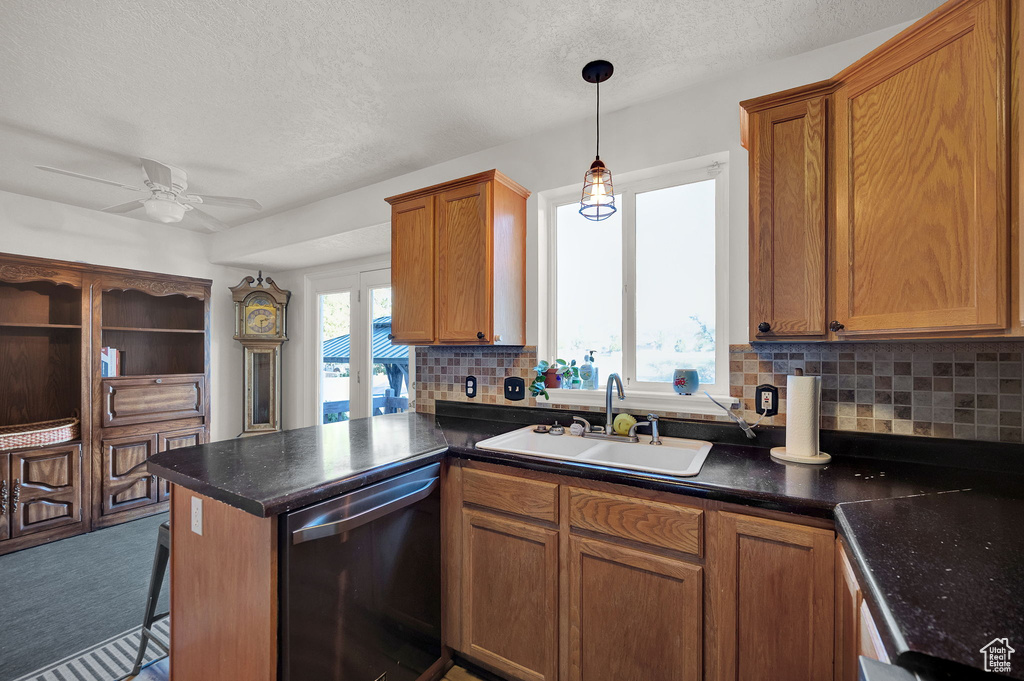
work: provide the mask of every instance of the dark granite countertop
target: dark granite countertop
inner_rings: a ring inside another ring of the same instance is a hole
[[[147,470],[171,482],[262,517],[273,516],[320,501],[444,458],[448,446],[433,416],[418,414],[394,414],[231,440],[157,453],[149,461]]]
[[[666,423],[666,434],[716,441],[698,476],[677,478],[565,461],[548,460],[476,449],[476,442],[536,422],[552,422],[559,412],[531,409],[506,410],[497,421],[493,410],[479,412],[484,418],[468,418],[461,407],[451,415],[397,414],[228,441],[156,454],[150,461],[148,470],[170,481],[259,516],[274,516],[444,458],[449,455],[832,519],[850,547],[870,605],[881,614],[880,627],[893,656],[902,666],[941,673],[946,660],[960,671],[981,666],[980,647],[996,636],[1024,645],[1024,608],[1020,608],[1024,586],[1024,532],[1014,523],[1024,512],[1024,476],[921,463],[922,449],[955,446],[991,463],[993,452],[975,443],[920,443],[927,438],[904,438],[899,446],[917,447],[902,460],[866,456],[891,441],[856,437],[847,442],[833,433],[827,437],[835,458],[825,467],[774,462],[768,451],[780,434],[766,429],[752,447],[727,425]],[[1024,679],[1023,662],[1012,677]]]
[[[1021,648],[1024,636],[1024,524],[1024,500],[981,489],[842,504],[836,509],[836,524],[856,560],[866,598],[887,633],[897,664],[924,672],[946,670],[950,661],[976,668],[984,663],[980,649],[994,639],[1008,637],[1011,647]],[[1024,679],[1024,664],[1012,659],[1011,678]]]

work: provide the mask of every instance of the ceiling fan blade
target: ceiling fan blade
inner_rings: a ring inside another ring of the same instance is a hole
[[[262,206],[257,200],[237,197],[190,194],[184,199],[189,200],[199,200],[194,202],[215,206],[246,207],[255,210],[262,210]]]
[[[188,213],[188,214],[212,231],[223,231],[229,229],[230,226],[209,214],[194,206]]]
[[[141,207],[144,200],[136,200],[125,203],[112,206],[102,209],[103,212],[114,213],[126,213]]]
[[[152,183],[162,187],[169,191],[171,190],[173,183],[172,171],[170,167],[160,162],[145,158],[140,158],[144,170],[147,176]]]
[[[149,191],[149,190],[136,187],[118,182],[95,177],[56,168],[45,166],[37,165],[36,168],[44,171],[56,173],[115,186],[134,191]]]

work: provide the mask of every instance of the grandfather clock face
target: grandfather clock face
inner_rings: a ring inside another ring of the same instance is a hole
[[[281,430],[281,346],[286,341],[284,316],[290,293],[279,288],[268,278],[265,285],[261,275],[258,280],[248,276],[237,286],[231,288],[235,304],[236,324],[236,339],[242,343],[244,350],[243,391],[244,395],[243,434],[250,434]]]
[[[276,335],[279,327],[278,323],[279,307],[268,297],[258,293],[250,296],[246,301],[243,310],[244,335]]]

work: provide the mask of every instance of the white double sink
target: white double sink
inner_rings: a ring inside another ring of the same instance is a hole
[[[677,438],[661,437],[662,445],[650,445],[651,436],[640,436],[639,443],[619,442],[571,435],[567,430],[562,436],[534,432],[534,425],[478,442],[477,447],[481,449],[543,458],[574,461],[582,463],[681,477],[694,476],[698,474],[712,447],[710,442]]]

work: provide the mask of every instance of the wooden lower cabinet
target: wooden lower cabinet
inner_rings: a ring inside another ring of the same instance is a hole
[[[833,672],[834,566],[833,531],[722,511],[719,515],[715,549],[717,578],[720,588],[716,596],[716,617],[719,623],[717,646],[721,679],[732,681],[816,681],[831,678]]]
[[[835,615],[835,681],[856,681],[858,677],[858,657],[863,656],[884,662],[889,661],[873,618],[864,600],[862,591],[850,560],[846,553],[842,540],[837,539],[835,543],[836,578]]]
[[[569,681],[697,681],[702,678],[703,618],[703,570],[701,566],[599,540],[572,536],[569,541]]]
[[[157,451],[157,434],[144,434],[133,436],[106,438],[101,441],[102,459],[102,513],[106,515],[158,503],[158,486],[156,478],[147,472],[144,462]]]
[[[464,509],[463,514],[462,597],[461,632],[462,652],[512,679],[527,681],[555,681],[557,675],[558,577],[558,534],[557,530],[483,511]]]
[[[157,451],[162,452],[185,447],[195,446],[206,442],[206,429],[203,425],[185,429],[159,433]],[[170,482],[160,479],[158,486],[158,501],[168,501],[170,497]]]
[[[455,461],[443,484],[448,536],[445,542],[448,570],[445,593],[453,594],[445,639],[459,654],[509,679],[577,681],[823,681],[832,679],[836,591],[834,534],[831,523],[685,496],[477,462]]]
[[[82,523],[82,445],[76,444],[10,453],[8,483],[10,491],[8,533],[12,539],[36,533]]]

